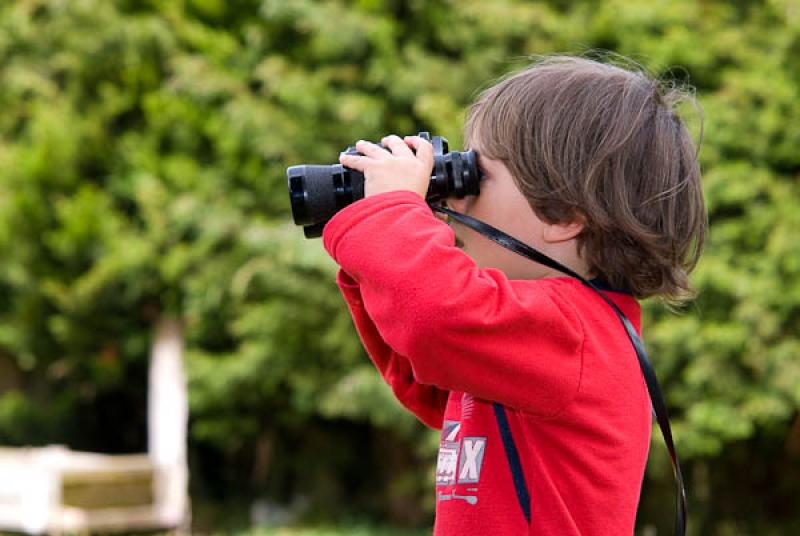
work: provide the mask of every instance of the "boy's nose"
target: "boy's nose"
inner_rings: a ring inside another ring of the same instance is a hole
[[[459,198],[451,197],[447,198],[445,202],[446,206],[452,210],[461,213],[465,213],[471,201],[475,196],[467,196],[463,198]]]

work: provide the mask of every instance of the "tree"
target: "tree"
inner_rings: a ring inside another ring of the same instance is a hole
[[[528,63],[528,54],[606,49],[627,56],[667,79],[696,86],[706,121],[700,156],[709,209],[710,239],[693,281],[701,291],[697,303],[677,316],[656,302],[646,307],[645,338],[665,389],[691,493],[694,534],[783,534],[800,523],[791,505],[799,485],[790,478],[800,467],[800,368],[797,333],[800,298],[800,254],[793,245],[800,164],[798,17],[790,0],[762,2],[524,1],[262,0],[21,0],[0,5],[0,256],[0,365],[17,377],[0,397],[0,439],[9,444],[65,442],[74,447],[126,452],[144,448],[145,366],[153,324],[164,316],[181,319],[186,329],[192,406],[191,453],[197,492],[217,499],[238,494],[284,500],[305,494],[322,517],[350,510],[425,523],[431,512],[428,490],[436,440],[398,407],[364,356],[332,280],[336,270],[318,241],[306,241],[290,220],[284,168],[295,163],[333,163],[338,152],[358,139],[428,130],[460,147],[462,113],[477,91],[502,74]],[[639,522],[665,530],[671,525],[672,477],[657,434]],[[686,110],[694,131],[700,131],[697,116]]]

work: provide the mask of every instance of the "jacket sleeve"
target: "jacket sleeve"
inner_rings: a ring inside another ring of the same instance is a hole
[[[556,293],[547,280],[511,281],[499,270],[478,268],[470,257],[455,246],[452,228],[434,216],[422,198],[414,193],[397,191],[370,197],[349,205],[334,216],[324,230],[325,248],[359,288],[366,313],[374,324],[375,334],[395,352],[406,357],[415,381],[447,391],[462,391],[538,415],[550,416],[559,412],[577,395],[583,364],[583,329],[576,309]]]
[[[416,381],[411,365],[408,359],[392,350],[382,339],[374,323],[365,310],[358,284],[345,272],[340,270],[337,277],[337,282],[348,306],[359,336],[372,361],[399,401],[421,421],[428,426],[435,429],[441,429],[448,396],[448,392],[431,385],[424,385]]]

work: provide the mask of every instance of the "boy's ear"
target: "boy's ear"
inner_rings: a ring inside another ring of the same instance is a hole
[[[553,223],[545,223],[543,231],[543,238],[545,242],[552,243],[562,242],[576,238],[585,228],[585,218],[580,214],[576,214],[575,218],[571,222]]]

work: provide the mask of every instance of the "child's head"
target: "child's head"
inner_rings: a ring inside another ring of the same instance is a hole
[[[687,275],[696,264],[703,243],[706,217],[695,148],[686,126],[675,113],[675,104],[688,96],[679,89],[667,88],[643,73],[573,57],[553,57],[511,75],[482,93],[469,110],[465,131],[466,145],[477,150],[482,158],[503,162],[539,220],[556,224],[582,223],[576,237],[577,251],[592,275],[599,276],[613,287],[629,289],[636,297],[660,296],[673,301],[692,294]]]

